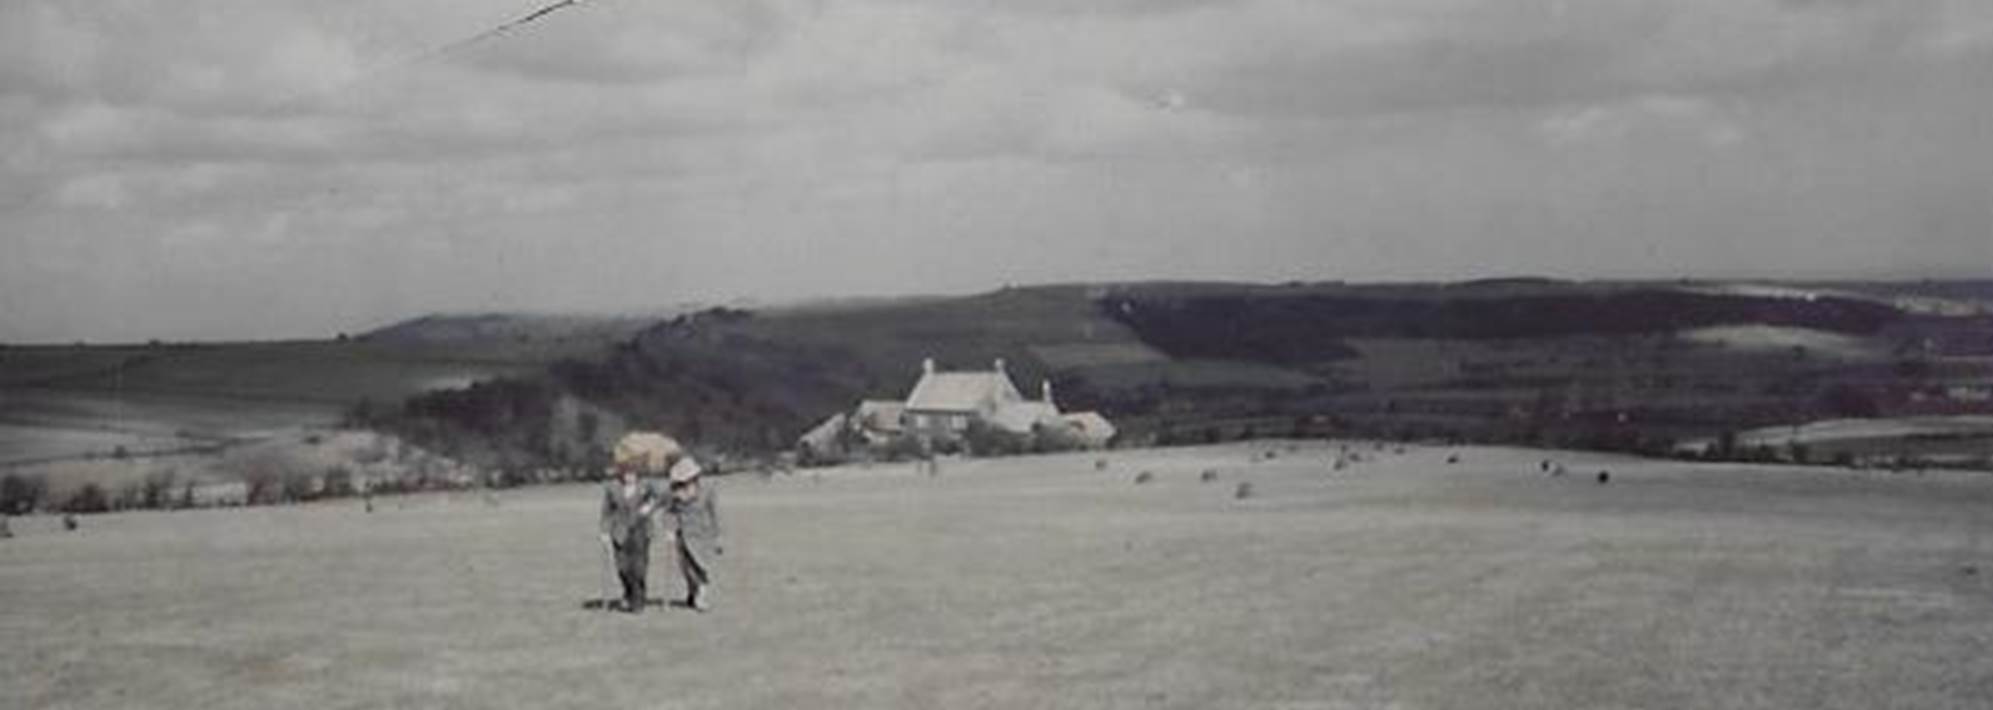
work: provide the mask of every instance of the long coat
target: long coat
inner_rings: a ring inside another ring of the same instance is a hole
[[[704,559],[718,553],[721,528],[716,507],[716,489],[711,481],[703,481],[698,484],[697,494],[689,500],[681,500],[674,496],[667,496],[665,503],[666,525],[677,534],[681,544]]]
[[[648,543],[651,527],[649,512],[645,508],[655,509],[661,500],[661,495],[651,482],[639,480],[632,490],[626,491],[620,480],[612,480],[605,484],[600,523],[602,532],[611,536],[611,540],[619,548],[630,542]]]

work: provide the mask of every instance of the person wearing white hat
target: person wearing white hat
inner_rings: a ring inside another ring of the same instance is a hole
[[[644,474],[664,473],[670,458],[682,452],[676,442],[660,434],[645,432],[628,434],[617,442],[612,455],[614,478],[605,484],[600,519],[601,541],[614,557],[614,566],[623,590],[623,610],[639,614],[645,606],[652,513],[662,505],[662,497],[651,483],[640,478]]]
[[[708,610],[710,602],[710,562],[723,552],[719,541],[720,526],[716,503],[716,491],[711,484],[702,482],[703,467],[687,456],[673,466],[669,471],[670,495],[663,505],[667,539],[674,544],[679,570],[686,583],[685,606],[698,611]]]

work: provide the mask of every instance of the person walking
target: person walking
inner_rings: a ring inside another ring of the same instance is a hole
[[[670,494],[663,507],[667,539],[672,543],[679,569],[686,586],[685,607],[704,612],[710,608],[711,562],[724,552],[719,540],[721,531],[716,502],[717,492],[712,483],[703,481],[703,468],[689,457],[681,460],[669,470]]]
[[[615,477],[605,484],[600,517],[600,539],[614,557],[615,569],[623,590],[623,611],[640,614],[646,603],[648,566],[652,524],[651,517],[663,501],[654,485],[640,477],[644,473],[654,474],[664,471],[670,458],[680,452],[676,442],[660,434],[642,432],[626,435],[615,447],[612,460]]]

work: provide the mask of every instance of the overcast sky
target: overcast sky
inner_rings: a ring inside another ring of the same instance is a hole
[[[433,311],[636,309],[686,301],[984,290],[1008,283],[1159,278],[1394,280],[1494,276],[1987,276],[1993,268],[1993,1],[1948,0],[586,0],[487,41],[436,51],[535,9],[535,0],[0,0],[0,342],[321,336]]]

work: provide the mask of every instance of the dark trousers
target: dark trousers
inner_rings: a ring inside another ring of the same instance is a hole
[[[647,590],[646,585],[650,541],[648,536],[634,536],[615,546],[616,569],[623,588],[626,608],[632,611],[638,611],[642,609],[645,602]]]

